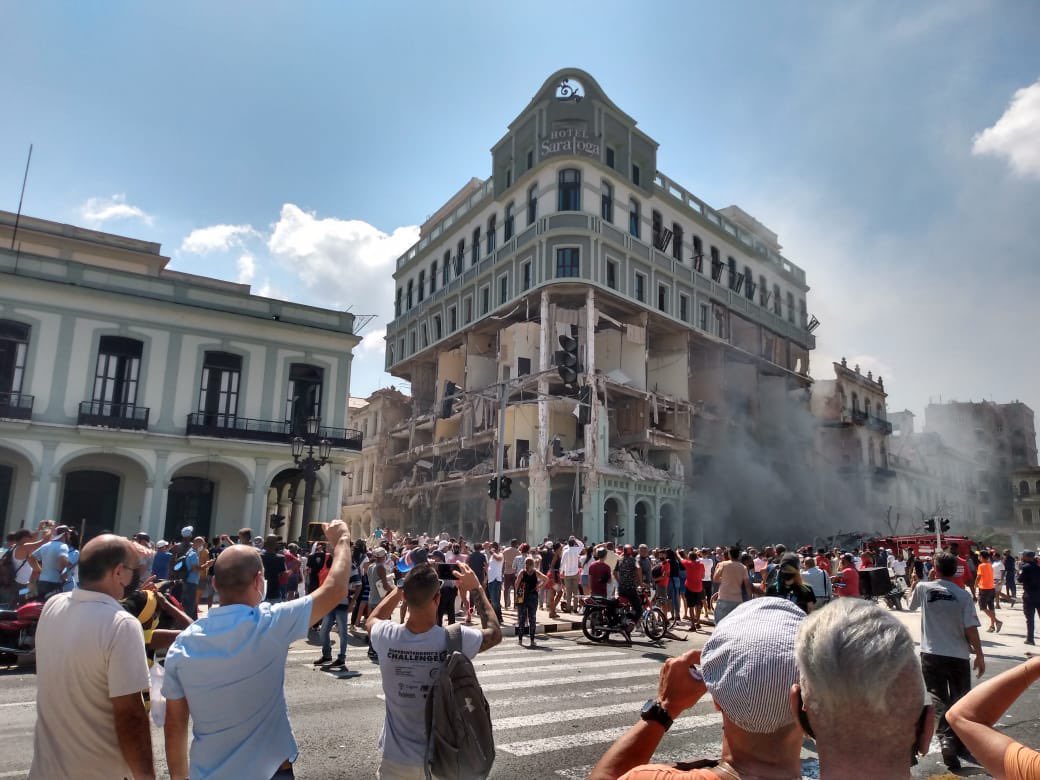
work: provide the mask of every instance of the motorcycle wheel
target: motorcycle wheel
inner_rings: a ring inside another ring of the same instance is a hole
[[[602,610],[590,609],[585,612],[582,622],[582,631],[586,638],[593,642],[603,642],[608,638],[609,632],[604,626],[604,616]]]
[[[653,641],[660,640],[666,632],[667,622],[663,612],[659,607],[652,607],[645,612],[642,619],[643,632],[647,638]]]

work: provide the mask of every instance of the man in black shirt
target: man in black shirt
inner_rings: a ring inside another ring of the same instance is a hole
[[[267,587],[265,601],[273,604],[281,601],[281,574],[286,571],[284,555],[278,552],[279,538],[275,535],[268,535],[265,539],[264,550],[261,554]]]
[[[486,591],[486,584],[487,557],[479,546],[474,545],[474,551],[468,556],[467,565],[472,569],[477,580],[480,584],[481,589]],[[471,609],[476,609],[475,603],[480,597],[471,591],[468,595]],[[466,619],[466,624],[471,624],[471,618],[468,613]]]
[[[1034,626],[1036,613],[1040,610],[1040,565],[1037,564],[1035,551],[1024,551],[1022,555],[1022,564],[1016,580],[1023,586],[1023,596],[1022,601],[1027,627],[1027,638],[1025,644],[1034,645]]]

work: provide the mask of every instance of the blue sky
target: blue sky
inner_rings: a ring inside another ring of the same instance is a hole
[[[382,374],[382,330],[392,310],[392,260],[415,240],[418,225],[471,176],[488,176],[491,147],[550,73],[566,65],[584,68],[660,145],[659,168],[717,208],[736,202],[778,233],[786,255],[808,271],[810,311],[821,319],[813,375],[827,378],[827,361],[845,356],[885,376],[890,408],[921,412],[929,399],[1022,399],[1040,411],[1035,308],[1040,282],[1034,227],[1040,212],[1040,9],[1035,2],[805,3],[624,3],[607,0],[594,6],[551,3],[267,3],[10,3],[0,27],[0,72],[6,74],[0,128],[0,208],[15,210],[28,144],[36,144],[24,209],[29,214],[161,242],[172,268],[251,282],[255,292],[376,315],[356,358],[352,391],[361,395],[395,380]]]

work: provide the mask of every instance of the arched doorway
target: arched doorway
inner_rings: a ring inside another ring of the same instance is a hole
[[[603,522],[604,533],[607,539],[614,540],[614,530],[615,526],[624,526],[620,522],[620,508],[616,499],[612,498],[608,498],[604,503],[604,524]]]
[[[12,467],[4,465],[0,465],[0,529],[8,529],[8,517],[12,499],[15,472]]]
[[[116,531],[118,502],[122,480],[120,476],[109,472],[97,470],[80,470],[69,472],[65,476],[60,522],[77,530],[83,529],[82,543],[101,533]]]
[[[671,504],[665,504],[661,507],[660,530],[660,539],[659,544],[663,547],[678,548],[680,540],[680,532],[674,508]]]
[[[651,543],[649,536],[649,508],[645,501],[640,501],[635,505],[634,528],[631,543],[635,545]]]
[[[210,480],[198,477],[176,477],[171,482],[168,491],[167,511],[165,521],[163,538],[175,541],[181,540],[181,529],[187,526],[193,527],[193,536],[201,536],[208,539],[210,535],[214,494],[214,483]]]

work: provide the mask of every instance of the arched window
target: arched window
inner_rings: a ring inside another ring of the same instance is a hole
[[[103,402],[101,414],[106,415],[122,416],[124,412],[116,407],[136,405],[140,363],[144,344],[138,340],[117,336],[102,336],[99,345],[93,396],[92,401]]]
[[[1019,496],[1022,498],[1028,497],[1030,495],[1030,491],[1028,481],[1022,480],[1019,484]]]
[[[527,191],[527,226],[533,225],[537,217],[537,184],[533,184]]]
[[[629,208],[629,232],[633,237],[640,238],[640,204],[636,199],[631,198]]]
[[[854,392],[852,395],[852,408],[853,412],[859,412],[859,399],[858,394]]]
[[[613,209],[614,187],[604,179],[601,184],[601,218],[606,222],[613,223]]]
[[[307,417],[321,417],[321,408],[323,377],[323,368],[312,365],[293,363],[290,367],[286,411],[286,420],[290,423],[292,433],[299,435],[307,430],[306,425]]]
[[[581,172],[577,169],[564,169],[559,172],[558,179],[558,211],[578,211],[581,207]]]
[[[486,254],[490,255],[496,248],[497,215],[491,215],[487,222],[486,247]]]
[[[512,238],[514,230],[514,203],[510,202],[505,206],[504,223],[504,233],[503,240],[508,241]]]
[[[0,394],[8,393],[17,394],[22,392],[27,351],[30,333],[30,326],[9,320],[0,320]]]
[[[871,411],[871,403],[869,399],[864,399],[864,409],[865,415],[869,418]]]

